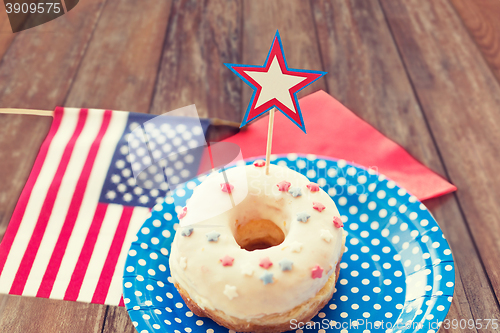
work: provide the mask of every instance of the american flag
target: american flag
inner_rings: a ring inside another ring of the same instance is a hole
[[[171,184],[181,183],[196,175],[201,157],[194,148],[204,145],[209,122],[195,118],[167,117],[117,111],[88,109],[58,108],[54,111],[52,127],[41,147],[30,175],[20,197],[0,247],[0,293],[116,305],[123,304],[121,286],[123,267],[128,249],[138,230],[150,213],[152,207],[163,200],[169,188],[166,176]]]

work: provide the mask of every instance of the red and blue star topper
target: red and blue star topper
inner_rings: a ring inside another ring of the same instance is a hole
[[[297,97],[298,92],[327,73],[319,71],[288,68],[279,33],[277,30],[270,50],[263,66],[258,66],[234,64],[224,64],[251,87],[254,91],[240,128],[275,107],[279,110],[305,132],[306,132]]]

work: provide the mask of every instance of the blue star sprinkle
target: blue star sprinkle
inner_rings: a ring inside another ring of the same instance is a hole
[[[301,196],[302,194],[301,189],[298,187],[292,187],[287,191],[294,197]]]
[[[220,235],[221,234],[215,231],[212,231],[206,234],[206,236],[208,241],[211,242],[217,242],[219,238]]]
[[[305,212],[302,212],[297,214],[297,220],[301,222],[306,223],[310,217],[310,215],[309,214]]]
[[[273,274],[268,272],[266,272],[259,278],[263,281],[264,285],[266,285],[272,283],[273,283]]]
[[[187,237],[188,237],[192,234],[193,230],[193,228],[185,228],[181,231],[181,235]]]
[[[292,270],[293,262],[291,260],[284,258],[279,263],[279,265],[282,271],[290,271]]]

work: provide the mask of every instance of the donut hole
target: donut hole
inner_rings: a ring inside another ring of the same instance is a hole
[[[281,244],[285,239],[285,234],[282,229],[273,222],[266,219],[255,219],[242,224],[236,223],[233,233],[235,240],[240,247],[248,251],[251,251],[269,248]]]

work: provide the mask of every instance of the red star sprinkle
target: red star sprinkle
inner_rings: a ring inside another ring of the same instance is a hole
[[[314,183],[311,183],[305,186],[312,192],[316,192],[319,191],[319,187],[318,184]]]
[[[181,213],[177,215],[179,220],[186,216],[187,212],[187,207],[183,207],[182,211]]]
[[[234,188],[234,186],[228,183],[221,183],[223,184],[219,184],[221,185],[221,189],[222,191],[227,193],[231,193]]]
[[[264,268],[266,269],[270,268],[273,264],[268,257],[261,259],[260,264],[259,262],[259,266]]]
[[[317,278],[321,278],[322,277],[323,269],[318,265],[317,265],[312,269],[311,273],[312,273],[311,275],[313,279]]]
[[[265,161],[263,160],[257,160],[254,162],[254,166],[259,167],[264,167],[265,165]]]
[[[336,228],[342,228],[344,226],[342,221],[339,217],[335,216],[333,219],[333,223]]]
[[[289,189],[291,185],[292,184],[286,181],[282,181],[277,184],[277,185],[279,189],[279,191],[282,191],[287,192]]]
[[[234,258],[231,257],[227,255],[220,259],[220,260],[223,266],[232,266],[234,261]]]
[[[326,207],[322,204],[318,202],[313,202],[313,208],[320,212],[322,212]]]

